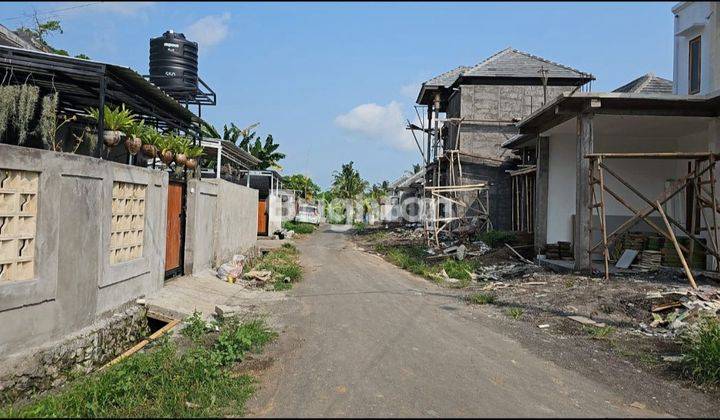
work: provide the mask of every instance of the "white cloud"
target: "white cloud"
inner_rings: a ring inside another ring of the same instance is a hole
[[[368,140],[386,143],[397,149],[408,151],[417,149],[412,134],[406,129],[407,119],[404,113],[402,104],[396,101],[392,101],[384,106],[373,103],[362,104],[341,115],[337,116],[334,121],[337,126],[357,137]]]
[[[400,88],[400,92],[403,96],[413,100],[415,100],[420,90],[421,83],[411,83],[409,84],[404,85]]]
[[[228,23],[231,17],[230,13],[224,13],[220,15],[209,15],[199,19],[190,25],[185,32],[186,35],[189,39],[198,43],[201,51],[203,47],[207,48],[218,44],[224,40],[229,34],[229,27]]]

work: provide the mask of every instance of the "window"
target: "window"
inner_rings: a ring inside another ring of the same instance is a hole
[[[689,94],[695,94],[700,91],[701,79],[701,37],[699,36],[689,41]]]

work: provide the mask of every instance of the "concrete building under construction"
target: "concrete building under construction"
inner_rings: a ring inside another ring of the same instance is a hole
[[[431,79],[422,84],[417,100],[418,108],[427,107],[427,123],[422,127],[412,126],[408,127],[422,133],[424,142],[421,148],[426,164],[426,185],[430,190],[427,196],[434,195],[441,198],[434,220],[437,233],[437,220],[452,229],[471,219],[476,226],[482,223],[489,228],[504,230],[523,230],[521,220],[514,210],[512,196],[522,191],[532,200],[532,185],[522,185],[513,178],[534,162],[536,156],[517,156],[502,148],[501,144],[517,134],[516,123],[562,93],[589,90],[593,75],[508,47],[472,67],[461,66]],[[445,195],[434,194],[441,190]]]

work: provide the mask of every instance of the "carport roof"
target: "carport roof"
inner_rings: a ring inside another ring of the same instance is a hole
[[[720,115],[720,90],[704,95],[641,94],[631,93],[588,93],[562,94],[518,123],[519,134],[506,141],[502,146],[510,149],[518,147],[530,138],[534,137],[582,113],[588,113],[618,115],[675,116],[698,117],[716,117]]]

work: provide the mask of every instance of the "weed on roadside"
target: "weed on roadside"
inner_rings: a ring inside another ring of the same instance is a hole
[[[474,293],[470,295],[469,295],[467,299],[470,303],[478,304],[480,305],[487,304],[491,304],[495,302],[495,297],[491,295],[482,293]]]
[[[524,312],[521,308],[513,307],[507,309],[506,314],[512,318],[516,320],[520,319],[522,316]]]
[[[260,320],[242,322],[233,318],[222,320],[219,324],[221,332],[215,341],[205,346],[197,343],[183,352],[171,340],[159,340],[154,348],[145,352],[138,353],[103,371],[81,377],[56,393],[43,396],[22,405],[0,409],[0,417],[214,417],[242,415],[245,403],[254,390],[252,376],[232,376],[229,368],[232,363],[242,359],[245,352],[258,350],[276,335]],[[192,328],[183,333],[193,337],[197,332],[199,323],[195,314],[187,322]]]
[[[286,221],[282,223],[282,227],[287,230],[293,231],[297,234],[311,234],[316,230],[316,226],[312,224],[308,223],[299,222],[291,221]]]
[[[616,331],[614,327],[608,326],[600,327],[589,325],[584,327],[585,332],[589,334],[593,339],[606,339]]]
[[[292,288],[292,284],[301,280],[303,273],[302,268],[299,263],[299,251],[292,243],[285,243],[279,248],[271,250],[261,257],[251,265],[246,266],[244,271],[257,270],[270,270],[273,274],[273,282],[274,290],[287,290]],[[285,282],[286,277],[291,281]]]
[[[202,312],[194,311],[192,315],[185,319],[185,325],[180,332],[184,336],[195,342],[196,342],[205,334],[206,330],[206,323],[202,317]]]
[[[720,321],[714,317],[707,316],[703,318],[689,331],[682,338],[682,359],[683,371],[697,383],[705,385],[716,385],[720,384]]]

